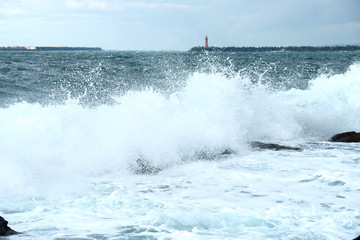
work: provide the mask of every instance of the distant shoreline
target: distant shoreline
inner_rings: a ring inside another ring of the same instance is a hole
[[[194,47],[189,50],[189,52],[202,52],[206,51],[213,52],[264,52],[279,51],[277,52],[286,51],[298,51],[296,52],[305,51],[313,51],[311,52],[328,51],[332,52],[339,51],[359,51],[360,49],[360,45],[348,45],[344,46],[326,46],[322,47],[306,46],[298,46],[276,47],[199,47]]]
[[[0,51],[24,51],[102,51],[102,48],[96,47],[54,47],[34,46],[6,46],[4,47],[0,47]]]

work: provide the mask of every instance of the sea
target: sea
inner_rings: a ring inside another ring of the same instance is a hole
[[[190,239],[213,240],[221,239],[350,240],[360,235],[360,143],[336,143],[327,141],[335,134],[347,131],[360,131],[360,51],[340,52],[293,52],[289,51],[228,53],[167,51],[0,51],[0,213],[19,234],[0,238],[8,240],[91,240]],[[260,149],[250,147],[253,141],[296,147],[303,151]]]

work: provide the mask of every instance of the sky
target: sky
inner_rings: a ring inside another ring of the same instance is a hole
[[[157,51],[170,50],[188,50],[194,46],[203,46],[205,35],[209,37],[209,45],[218,47],[233,46],[306,46],[349,45],[360,44],[360,0],[168,0],[26,0],[0,0],[0,46],[61,46],[84,47],[100,47],[106,50],[153,50]]]

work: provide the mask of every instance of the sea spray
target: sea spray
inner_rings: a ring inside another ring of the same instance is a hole
[[[347,73],[328,77],[321,76],[313,80],[309,89],[305,90],[292,89],[287,91],[272,92],[265,85],[256,84],[249,87],[249,79],[239,76],[229,78],[221,73],[195,73],[189,78],[185,87],[172,95],[168,96],[150,89],[134,92],[129,92],[122,96],[115,98],[117,103],[113,105],[102,105],[94,108],[82,107],[77,100],[68,100],[65,104],[49,105],[32,104],[24,102],[0,109],[1,137],[1,156],[4,162],[2,171],[11,173],[18,168],[20,184],[37,180],[38,184],[59,184],[59,179],[65,182],[73,176],[84,175],[101,175],[114,172],[127,172],[126,168],[140,157],[145,157],[155,164],[166,167],[184,161],[184,154],[188,157],[203,150],[211,151],[215,148],[218,152],[228,148],[242,151],[247,141],[264,140],[272,141],[301,139],[307,137],[320,137],[325,140],[332,134],[350,129],[359,130],[360,125],[359,114],[359,65],[352,65]],[[13,182],[11,175],[3,174],[3,182]],[[36,176],[35,179],[27,179],[27,175]]]
[[[7,85],[3,87],[0,96],[6,103],[0,110],[0,213],[10,222],[13,228],[24,233],[18,239],[117,239],[122,238],[167,239],[275,239],[351,239],[359,234],[359,184],[358,180],[359,146],[355,144],[332,143],[325,141],[334,133],[349,130],[359,131],[359,66],[356,53],[316,53],[225,54],[202,56],[186,53],[134,53],[102,52],[87,57],[86,53],[53,55],[44,53],[16,56],[30,59],[17,61],[32,70],[15,75],[1,73]],[[248,142],[256,140],[302,147],[305,151],[254,151],[248,148]],[[135,169],[140,158],[161,169],[153,174],[139,174]],[[28,80],[26,90],[10,84],[12,78],[23,84]],[[46,62],[37,62],[39,56],[55,62],[49,70]],[[323,74],[319,69],[325,66],[331,68],[335,73]],[[33,77],[37,65],[45,73]],[[234,150],[228,156],[220,154],[226,149]],[[204,66],[196,60],[210,58]],[[58,93],[57,86],[62,82],[63,89]],[[56,83],[53,76],[61,82]]]
[[[360,64],[353,64],[345,74],[338,74],[331,76],[321,75],[311,81],[309,89],[305,90],[291,89],[290,91],[280,92],[279,94],[288,105],[290,105],[297,121],[302,128],[303,134],[307,137],[317,137],[321,139],[328,139],[335,133],[360,129],[360,95],[358,94],[360,90]]]

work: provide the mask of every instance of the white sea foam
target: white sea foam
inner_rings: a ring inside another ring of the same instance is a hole
[[[272,92],[262,85],[251,85],[247,78],[240,76],[229,78],[220,73],[207,74],[197,73],[190,77],[184,89],[168,97],[156,92],[151,89],[139,92],[130,92],[116,99],[119,104],[111,106],[104,105],[96,108],[84,108],[75,100],[70,100],[64,105],[44,106],[22,102],[0,110],[1,142],[1,157],[11,169],[18,168],[26,173],[19,175],[26,178],[33,170],[35,176],[42,171],[46,180],[48,174],[62,175],[61,170],[67,173],[82,174],[101,174],[110,171],[121,171],[132,161],[141,155],[156,161],[176,162],[180,160],[182,151],[197,151],[203,149],[226,148],[241,149],[245,141],[258,140],[292,140],[317,137],[323,141],[338,132],[350,130],[360,130],[360,65],[352,65],[347,73],[331,76],[321,76],[313,80],[308,90],[292,89],[288,91]]]
[[[61,222],[72,218],[77,234],[87,236],[87,229],[97,226],[98,219],[103,219],[107,224],[100,232],[105,233],[117,227],[117,232],[133,231],[120,226],[152,226],[159,237],[171,237],[179,239],[194,238],[215,239],[219,236],[231,239],[243,235],[245,240],[256,237],[292,239],[291,234],[308,239],[338,239],[330,235],[343,236],[341,231],[350,230],[344,234],[349,237],[351,231],[360,231],[354,224],[359,215],[355,201],[360,186],[353,182],[356,171],[345,174],[334,172],[341,163],[348,160],[346,169],[350,171],[353,164],[359,161],[356,150],[336,152],[319,148],[314,156],[310,150],[303,153],[284,153],[286,157],[294,160],[292,164],[276,161],[282,158],[282,153],[263,153],[249,154],[246,145],[247,141],[258,140],[303,143],[310,140],[325,140],[335,133],[350,130],[360,131],[360,65],[354,63],[346,73],[332,76],[320,76],[312,80],[308,90],[293,89],[275,92],[260,84],[254,85],[245,76],[237,75],[230,78],[221,73],[195,73],[189,78],[185,87],[171,96],[165,96],[151,89],[137,92],[130,92],[116,98],[117,104],[86,108],[81,106],[77,100],[68,100],[66,104],[45,106],[23,102],[0,109],[0,211],[10,214],[16,212],[29,212],[27,220],[48,213],[47,217],[29,226],[19,223],[20,230],[27,230],[36,236],[40,232],[55,237],[60,228],[64,233],[60,237],[73,235],[65,230],[71,227]],[[169,168],[157,177],[132,175],[130,168],[139,157],[147,158],[154,164]],[[191,156],[203,151],[218,152],[230,147],[239,153],[233,158],[217,162],[192,162]],[[337,161],[333,167],[325,166],[322,157]],[[336,211],[342,206],[347,210],[339,215]],[[349,200],[348,204],[341,202],[342,196]],[[332,195],[326,200],[322,199],[323,194]],[[315,233],[329,226],[323,234]],[[310,167],[309,158],[317,165]],[[45,224],[52,216],[54,223]],[[297,196],[297,189],[305,196]],[[305,226],[300,229],[295,227],[300,224]],[[333,194],[337,188],[339,197]],[[88,223],[79,223],[88,218]],[[169,199],[165,203],[160,199]],[[113,220],[106,221],[107,216]],[[343,158],[343,154],[351,158]]]
[[[303,132],[309,136],[313,135],[323,137],[328,137],[337,132],[353,130],[360,131],[360,125],[360,64],[353,64],[346,73],[328,77],[324,75],[318,77],[312,81],[309,89],[304,91],[294,89],[287,92],[280,93],[285,100],[294,110],[296,120],[301,127]]]

